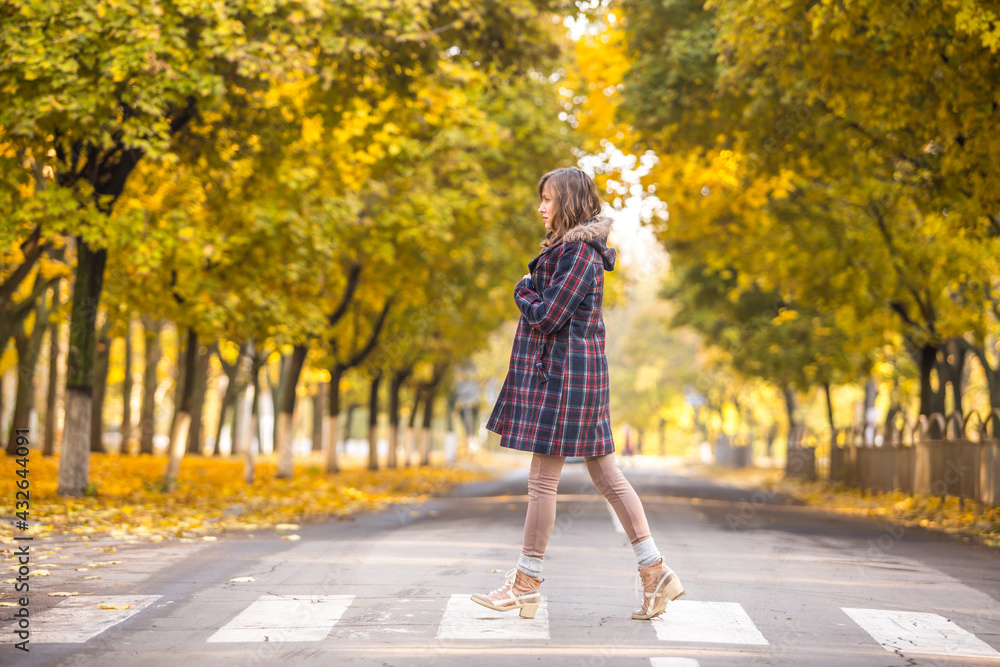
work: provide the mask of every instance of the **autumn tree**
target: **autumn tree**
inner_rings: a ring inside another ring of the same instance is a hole
[[[506,63],[547,51],[543,17],[553,7],[545,0],[524,4],[515,12],[503,5],[462,2],[383,5],[362,0],[322,7],[291,2],[261,3],[250,0],[221,7],[195,4],[173,7],[133,2],[129,8],[105,3],[52,6],[29,1],[6,3],[1,11],[0,48],[5,54],[3,70],[8,95],[0,120],[10,152],[48,178],[54,188],[66,188],[69,205],[93,212],[65,228],[78,239],[78,254],[74,288],[67,397],[66,441],[60,465],[60,493],[78,495],[86,483],[95,321],[107,263],[106,241],[124,229],[111,214],[136,166],[144,159],[175,159],[175,141],[217,109],[258,110],[256,98],[297,72],[310,74],[307,96],[320,114],[336,118],[351,99],[358,99],[359,82],[375,78],[398,90],[407,91],[411,81],[436,65],[441,51],[451,45],[487,62]],[[281,111],[271,108],[273,121],[282,124]]]
[[[874,347],[899,331],[921,368],[921,413],[940,410],[942,393],[932,388],[931,373],[943,370],[942,353],[949,341],[977,328],[979,306],[971,306],[955,295],[984,286],[964,271],[958,281],[947,267],[983,266],[984,248],[995,244],[995,203],[982,187],[994,178],[996,144],[986,130],[997,75],[995,34],[986,14],[952,6],[804,3],[778,7],[756,2],[629,2],[619,4],[624,23],[622,34],[631,66],[609,93],[620,100],[618,120],[630,122],[634,150],[653,149],[660,160],[648,178],[669,208],[669,220],[660,220],[660,233],[677,265],[735,272],[738,291],[774,291],[783,302],[818,308],[854,340],[868,339]]]

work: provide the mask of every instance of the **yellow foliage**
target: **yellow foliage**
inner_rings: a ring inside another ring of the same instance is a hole
[[[334,475],[323,474],[320,458],[304,459],[296,468],[293,480],[276,480],[276,461],[264,456],[256,462],[254,484],[243,483],[244,462],[240,459],[186,458],[182,461],[178,489],[172,493],[160,492],[160,478],[166,466],[166,457],[91,454],[90,472],[95,496],[71,499],[56,496],[58,459],[33,456],[29,464],[32,502],[29,520],[40,522],[28,531],[37,537],[54,533],[81,535],[108,534],[114,537],[160,540],[175,537],[201,538],[228,531],[266,529],[302,521],[346,516],[380,509],[390,504],[422,502],[426,497],[447,492],[454,484],[486,480],[490,475],[480,471],[444,467],[414,468],[374,471],[353,468]],[[0,486],[3,497],[14,498],[14,475],[7,475]],[[8,542],[13,533],[7,525],[0,533],[0,541]]]

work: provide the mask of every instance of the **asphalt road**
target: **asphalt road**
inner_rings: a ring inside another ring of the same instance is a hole
[[[203,665],[626,665],[664,667],[743,665],[970,665],[1000,665],[1000,552],[937,534],[797,506],[763,493],[722,487],[662,468],[627,468],[626,473],[642,496],[656,542],[688,592],[654,621],[631,621],[636,566],[626,538],[579,463],[564,468],[556,529],[545,560],[542,607],[533,621],[495,613],[467,601],[470,594],[498,587],[518,556],[526,503],[525,470],[512,473],[499,482],[464,487],[452,496],[346,521],[300,526],[295,542],[272,534],[220,537],[217,542],[133,544],[110,541],[35,544],[33,553],[51,552],[32,567],[50,567],[49,577],[32,580],[30,654],[14,649],[10,607],[0,607],[0,665],[193,667]],[[51,597],[49,592],[76,592],[74,597]]]

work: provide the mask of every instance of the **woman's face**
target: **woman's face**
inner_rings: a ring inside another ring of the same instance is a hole
[[[555,203],[551,195],[551,190],[547,187],[543,189],[541,202],[538,211],[542,216],[544,224],[546,230],[553,230],[552,223],[556,210]]]

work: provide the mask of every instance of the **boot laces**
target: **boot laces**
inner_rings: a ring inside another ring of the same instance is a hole
[[[495,590],[491,591],[490,595],[494,595],[506,592],[513,587],[513,585],[516,575],[516,568],[512,568],[506,572],[505,576],[506,580],[502,586]]]
[[[640,608],[645,609],[646,599],[644,587],[642,584],[642,578],[640,573],[636,573],[635,586],[634,590],[635,596],[639,604]]]

